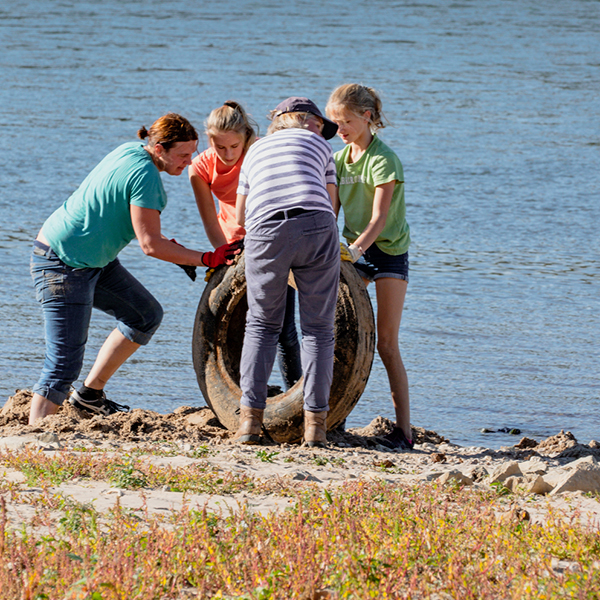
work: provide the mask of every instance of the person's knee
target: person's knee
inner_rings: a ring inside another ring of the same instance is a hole
[[[148,341],[149,341],[161,324],[164,316],[164,310],[158,301],[155,301],[152,305],[147,307],[148,310],[144,316],[144,323],[139,332],[146,335]]]
[[[164,310],[160,303],[156,301],[150,314],[149,325],[149,332],[154,333],[159,327],[162,322],[164,315]]]
[[[383,362],[390,361],[400,356],[398,341],[391,338],[381,337],[377,341],[377,350]]]
[[[160,325],[164,315],[164,310],[157,300],[145,305],[143,312],[139,313],[137,322],[133,322],[127,323],[123,321],[118,322],[117,328],[124,337],[133,342],[142,345],[147,345]]]

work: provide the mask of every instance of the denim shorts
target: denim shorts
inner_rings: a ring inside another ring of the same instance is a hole
[[[354,265],[356,269],[363,278],[372,281],[382,278],[391,278],[402,279],[408,283],[409,279],[409,257],[408,252],[400,255],[391,255],[384,252],[378,248],[376,244],[372,244],[358,261]]]
[[[121,265],[118,259],[101,268],[73,268],[62,262],[52,249],[36,240],[33,249],[30,268],[36,291],[36,298],[41,304],[44,315],[46,344],[45,360],[41,376],[32,390],[59,406],[68,395],[71,385],[79,376],[83,361],[92,309],[97,308],[117,319],[117,328],[128,340],[142,345],[147,344],[160,324],[163,314],[162,307],[146,288]]]

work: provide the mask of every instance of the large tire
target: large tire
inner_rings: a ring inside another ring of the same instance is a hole
[[[193,362],[200,388],[207,403],[222,424],[231,431],[238,429],[241,392],[239,385],[239,371],[247,305],[243,254],[234,265],[217,269],[210,279],[202,295],[196,314],[193,336]],[[341,261],[339,290],[335,319],[335,349],[333,379],[328,418],[328,429],[332,429],[342,422],[353,409],[365,388],[373,361],[375,342],[375,327],[372,306],[364,284],[352,265]],[[287,391],[268,398],[264,418],[264,424],[270,436],[278,443],[301,441],[303,433],[303,401],[302,379]]]

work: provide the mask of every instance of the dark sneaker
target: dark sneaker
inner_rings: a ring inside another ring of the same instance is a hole
[[[107,399],[105,393],[102,391],[102,397],[97,399],[91,400],[82,398],[76,390],[73,390],[69,398],[69,402],[76,408],[97,414],[107,416],[119,412],[126,412],[130,410],[130,407],[126,405],[122,405]]]
[[[414,441],[409,441],[401,428],[394,427],[391,432],[382,437],[384,441],[385,439],[386,444],[384,444],[390,448],[395,449],[402,449],[412,451],[414,446]]]

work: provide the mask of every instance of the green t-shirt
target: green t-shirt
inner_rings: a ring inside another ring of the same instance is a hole
[[[334,154],[335,158],[340,201],[344,212],[345,221],[343,235],[350,243],[354,242],[366,228],[372,217],[374,195],[376,187],[396,180],[396,182],[385,226],[375,242],[379,249],[391,255],[399,255],[407,252],[410,244],[410,229],[405,217],[406,211],[404,196],[404,178],[402,164],[394,152],[375,135],[372,142],[358,161],[354,163],[347,163],[350,149],[349,145]]]
[[[58,257],[67,265],[78,268],[102,268],[115,259],[118,254],[135,236],[130,213],[130,204],[145,208],[155,209],[162,212],[167,203],[167,198],[159,172],[150,155],[138,141],[121,145],[103,159],[64,204],[47,219],[43,227],[43,234]]]

